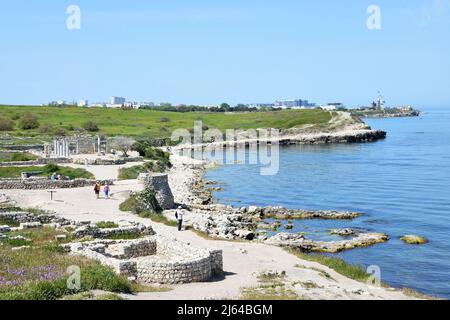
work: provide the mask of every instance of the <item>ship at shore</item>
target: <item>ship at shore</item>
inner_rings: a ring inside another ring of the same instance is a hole
[[[386,107],[386,101],[379,91],[377,99],[372,102],[371,106],[365,106],[350,110],[351,114],[357,116],[361,117],[374,118],[383,118],[406,117],[416,117],[421,115],[421,111],[416,109],[411,106],[406,106]]]

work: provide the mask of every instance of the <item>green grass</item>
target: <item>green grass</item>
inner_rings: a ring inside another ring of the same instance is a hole
[[[131,196],[126,200],[119,205],[119,210],[126,212],[131,212],[138,215],[143,218],[148,218],[154,222],[163,224],[169,226],[173,227],[177,226],[177,222],[168,219],[161,213],[154,212],[147,210],[142,209],[142,206],[135,196]]]
[[[115,234],[108,236],[107,239],[114,240],[131,240],[140,238],[143,236],[139,233],[135,232],[124,232],[126,233]]]
[[[341,274],[349,278],[359,281],[364,282],[368,280],[370,276],[363,267],[358,265],[350,264],[339,258],[318,254],[309,254],[303,253],[297,250],[291,249],[286,249],[287,251],[304,260],[310,261],[317,262],[328,267]],[[328,278],[328,276],[324,274],[324,276]],[[320,269],[316,271],[321,271]]]
[[[179,128],[192,129],[194,121],[201,119],[209,128],[217,128],[221,130],[230,129],[271,128],[287,129],[308,124],[325,124],[331,119],[331,113],[320,110],[288,110],[269,112],[235,113],[190,112],[186,113],[157,111],[153,110],[130,110],[98,108],[58,107],[26,106],[0,106],[0,114],[11,119],[18,119],[24,114],[30,112],[37,116],[41,126],[46,125],[67,128],[69,135],[76,128],[82,128],[86,122],[91,121],[98,125],[100,134],[111,136],[122,135],[140,137],[170,137],[172,131]],[[22,130],[16,125],[15,130],[9,133],[16,135],[37,136],[42,136],[40,129]],[[163,117],[168,119],[167,123],[159,121]]]
[[[0,246],[0,300],[50,300],[59,299],[66,296],[94,290],[101,290],[116,293],[133,293],[134,290],[131,283],[125,278],[117,275],[111,268],[104,266],[97,262],[80,256],[68,255],[57,243],[54,236],[63,232],[50,228],[42,228],[19,231],[10,233],[11,236],[20,235],[30,238],[32,247],[16,251],[12,250],[13,245],[6,243]],[[68,289],[67,282],[69,275],[67,270],[68,266],[79,266],[81,273],[81,287],[77,290]]]
[[[90,179],[94,179],[94,175],[84,169],[78,168],[72,168],[60,166],[50,165],[42,166],[8,167],[0,167],[0,178],[21,178],[21,172],[41,172],[38,176],[50,176],[54,172],[63,176],[67,176],[71,179],[80,178]]]
[[[21,224],[20,223],[12,219],[1,216],[0,217],[0,225],[7,225],[11,227],[17,227]]]
[[[7,245],[13,247],[18,247],[27,246],[31,244],[31,241],[27,239],[17,238],[19,239],[11,238],[7,238],[3,239],[0,239],[0,243],[4,245]]]
[[[101,229],[118,228],[119,226],[118,224],[110,221],[101,221],[96,223],[96,226]]]
[[[56,244],[55,236],[64,234],[68,237],[65,242],[71,242],[71,235],[66,232],[60,231],[53,228],[47,227],[42,228],[32,229],[28,229],[11,232],[7,235],[12,236],[21,236],[26,238],[31,239],[31,244],[35,245],[40,246],[45,244],[47,246],[51,244]]]
[[[144,166],[138,165],[135,166],[123,168],[120,168],[119,171],[118,179],[121,180],[128,180],[137,179],[140,173],[146,172],[147,170]]]
[[[9,152],[1,152],[0,150],[0,162],[6,162],[25,161],[36,160],[38,157],[30,153],[24,152],[13,152],[15,153]]]
[[[285,272],[279,273],[273,272],[258,274],[258,279],[259,285],[255,287],[246,288],[242,289],[242,293],[240,298],[243,300],[257,300],[261,301],[272,300],[303,300],[304,298],[296,293],[294,289],[290,284],[286,282]]]

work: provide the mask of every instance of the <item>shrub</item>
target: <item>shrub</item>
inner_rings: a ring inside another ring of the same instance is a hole
[[[53,128],[51,124],[43,124],[40,129],[40,132],[43,133],[49,133],[51,132]]]
[[[83,291],[92,290],[102,290],[112,292],[131,293],[132,291],[130,285],[126,279],[117,275],[112,269],[112,268],[100,265],[94,265],[81,268],[81,283]]]
[[[149,189],[145,189],[145,190],[139,193],[135,194],[131,196],[126,200],[120,204],[119,209],[122,211],[129,211],[137,215],[141,215],[145,213],[154,213],[162,211],[158,204],[154,194]]]
[[[136,166],[128,167],[124,168],[120,168],[119,171],[118,179],[121,180],[126,180],[137,179],[140,173],[146,172],[147,170],[144,166],[138,165]]]
[[[84,123],[83,128],[87,131],[91,132],[95,132],[99,131],[99,128],[97,124],[91,121],[87,121],[89,122]]]
[[[67,134],[67,130],[65,128],[61,127],[58,128],[57,127],[55,131],[54,129],[54,135],[59,136],[66,136]]]
[[[19,127],[24,130],[28,130],[35,129],[39,127],[39,123],[37,118],[34,114],[30,113],[27,113],[23,115],[19,122]]]
[[[119,205],[119,209],[122,211],[127,212],[131,212],[138,215],[139,215],[146,210],[145,209],[135,196],[130,196],[130,197]]]
[[[9,118],[4,117],[0,117],[0,131],[11,131],[13,130],[15,125],[14,121]]]

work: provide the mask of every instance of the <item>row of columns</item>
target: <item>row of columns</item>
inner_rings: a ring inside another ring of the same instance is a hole
[[[53,153],[56,157],[58,157],[69,158],[70,154],[69,147],[70,144],[68,139],[63,139],[59,140],[54,140]]]

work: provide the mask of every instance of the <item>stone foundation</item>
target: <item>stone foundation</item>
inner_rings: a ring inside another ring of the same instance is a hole
[[[137,281],[145,283],[176,284],[207,281],[213,276],[223,274],[223,259],[221,250],[211,250],[195,248],[178,241],[169,239],[162,237],[153,236],[135,240],[102,240],[90,242],[78,243],[73,243],[65,246],[74,254],[80,254],[98,260],[103,264],[111,266],[121,275],[135,277]]]
[[[144,161],[144,157],[128,157],[130,158],[112,159],[104,159],[100,158],[94,159],[88,159],[87,162],[88,165],[122,165],[131,162],[140,162]],[[73,163],[85,165],[86,164],[85,159],[81,158],[76,158],[78,159],[73,159]]]
[[[40,159],[33,160],[27,161],[20,161],[4,162],[0,162],[0,167],[9,167],[26,166],[30,166],[45,165],[50,163],[61,164],[65,164],[73,162],[69,159],[65,158],[42,158]]]
[[[49,179],[45,178],[33,178],[31,179],[0,179],[0,189],[21,189],[34,190],[47,189],[70,188],[78,188],[82,187],[93,186],[97,180],[82,179],[66,180],[61,180],[53,181]],[[110,186],[114,184],[113,180],[99,180],[100,184],[105,185],[107,182]]]

